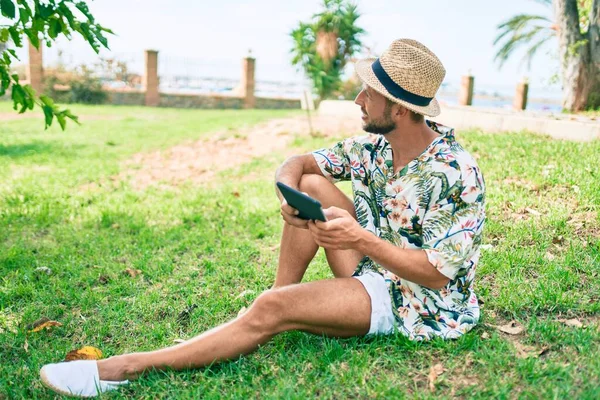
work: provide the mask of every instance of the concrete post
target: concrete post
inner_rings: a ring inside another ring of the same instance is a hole
[[[158,71],[158,51],[152,50],[145,50],[145,71],[143,79],[143,85],[145,92],[145,106],[158,106],[160,102]]]
[[[461,83],[459,95],[459,105],[470,106],[472,105],[473,94],[474,88],[474,76],[470,75],[466,75],[461,78]]]
[[[42,94],[44,89],[43,84],[43,58],[42,53],[43,43],[44,42],[40,41],[40,46],[39,50],[34,47],[30,42],[29,45],[29,54],[28,77],[31,86],[38,94]]]
[[[244,108],[255,108],[255,58],[249,57],[245,57],[242,62],[242,68],[241,91],[241,95],[244,99]]]
[[[513,104],[513,109],[518,110],[524,110],[526,109],[528,93],[528,81],[525,79],[517,85],[516,91]]]

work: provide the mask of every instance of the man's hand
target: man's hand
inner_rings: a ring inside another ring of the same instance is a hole
[[[285,199],[282,199],[281,208],[281,214],[285,222],[295,227],[302,229],[308,229],[308,221],[297,217],[298,211],[294,208],[289,205]]]
[[[357,249],[365,231],[349,212],[341,208],[335,207],[331,207],[323,210],[326,218],[328,222],[316,221],[308,221],[308,228],[312,234],[316,243],[323,248],[336,250],[341,249]]]

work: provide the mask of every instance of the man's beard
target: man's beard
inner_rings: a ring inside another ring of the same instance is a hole
[[[383,116],[379,120],[375,120],[368,123],[363,126],[363,130],[370,133],[379,134],[384,135],[389,133],[396,128],[395,122],[391,119],[391,105],[387,103]]]

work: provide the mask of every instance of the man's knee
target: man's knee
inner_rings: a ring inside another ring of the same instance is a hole
[[[356,218],[354,205],[352,200],[345,194],[333,183],[323,176],[314,174],[303,175],[299,183],[299,190],[306,193],[310,196],[320,201],[323,207],[326,208],[333,206],[345,209],[349,212]]]
[[[304,174],[299,183],[299,187],[300,191],[307,193],[311,197],[319,199],[324,187],[328,185],[334,185],[323,176],[315,174]]]
[[[260,294],[255,300],[248,312],[249,322],[253,327],[256,330],[268,335],[278,333],[285,318],[285,310],[286,308],[284,296],[282,296],[280,289],[270,289]]]

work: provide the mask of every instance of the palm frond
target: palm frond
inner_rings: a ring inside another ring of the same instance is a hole
[[[556,36],[553,34],[548,34],[547,36],[541,39],[535,44],[528,49],[525,55],[522,60],[522,62],[523,62],[527,61],[527,65],[529,70],[531,67],[531,62],[537,51],[549,40],[554,38]]]
[[[527,29],[529,24],[533,21],[544,21],[548,23],[547,29],[551,29],[550,24],[552,23],[548,18],[541,16],[521,15],[517,15],[506,21],[497,26],[497,29],[502,32],[495,38],[493,44],[494,46],[498,44],[506,36],[512,33],[513,35],[518,34],[525,29]]]
[[[536,53],[547,41],[555,36],[550,20],[544,16],[520,14],[504,22],[498,26],[500,32],[492,44],[497,45],[504,40],[495,56],[495,61],[499,61],[499,67],[502,67],[507,60],[518,49],[529,44],[524,60],[528,60],[528,66],[530,66],[532,58]],[[541,22],[546,24],[539,24]]]

